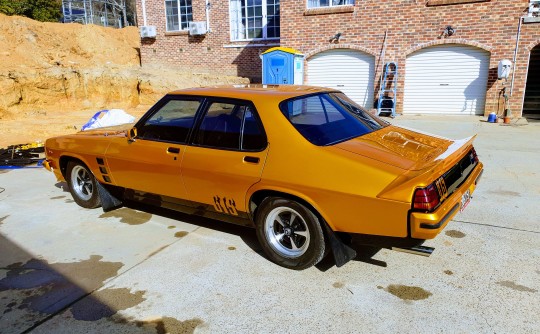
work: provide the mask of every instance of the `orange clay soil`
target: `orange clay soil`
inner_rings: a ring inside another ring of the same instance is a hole
[[[141,67],[139,55],[140,39],[138,29],[134,27],[116,29],[90,25],[51,23],[38,22],[27,18],[0,14],[0,148],[10,145],[44,140],[49,137],[78,131],[98,110],[120,108],[138,118],[166,92],[177,89],[198,86],[225,84],[248,83],[246,78],[186,72],[161,66]]]

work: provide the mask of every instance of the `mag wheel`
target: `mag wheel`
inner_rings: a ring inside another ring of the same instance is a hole
[[[97,188],[97,182],[93,175],[85,165],[80,162],[74,161],[69,161],[67,167],[66,177],[70,192],[75,202],[82,207],[87,208],[95,208],[100,206],[101,204]]]
[[[309,209],[303,205],[295,201],[282,198],[274,198],[266,198],[261,204],[256,220],[257,226],[257,235],[263,249],[269,258],[274,262],[287,268],[299,270],[305,269],[316,264],[323,258],[325,251],[325,245],[323,232],[318,217]]]

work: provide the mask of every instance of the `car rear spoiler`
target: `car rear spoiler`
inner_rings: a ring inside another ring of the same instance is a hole
[[[379,193],[378,197],[391,200],[399,200],[403,198],[403,192],[411,193],[408,196],[412,199],[412,192],[416,186],[427,186],[439,176],[443,174],[459,162],[462,157],[473,148],[472,144],[477,135],[473,136],[459,140],[454,140],[453,142],[447,149],[434,159],[434,163],[422,170],[413,170],[406,172],[398,177],[383,190]],[[420,184],[417,180],[428,181],[426,184]]]

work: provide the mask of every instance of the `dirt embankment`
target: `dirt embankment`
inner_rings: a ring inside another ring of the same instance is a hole
[[[11,17],[0,14],[0,147],[38,140],[44,140],[48,137],[78,130],[99,109],[122,108],[137,117],[165,93],[171,90],[189,87],[220,84],[247,83],[247,79],[243,78],[181,72],[168,68],[141,68],[139,56],[140,40],[137,27],[119,29],[106,28],[92,25],[44,23],[17,16]]]

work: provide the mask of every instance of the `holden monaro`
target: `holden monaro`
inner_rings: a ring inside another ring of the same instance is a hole
[[[472,143],[474,138],[456,141],[417,132],[393,125],[367,112],[342,93],[331,89],[305,86],[231,86],[187,89],[169,93],[159,101],[135,124],[85,131],[46,140],[46,165],[60,181],[65,180],[75,201],[84,208],[102,207],[106,211],[120,207],[123,201],[133,200],[225,221],[254,227],[264,252],[272,261],[287,268],[304,269],[318,263],[331,250],[339,267],[355,255],[346,244],[344,235],[377,236],[398,244],[405,240],[416,246],[441,232],[453,217],[469,203],[483,170]]]

